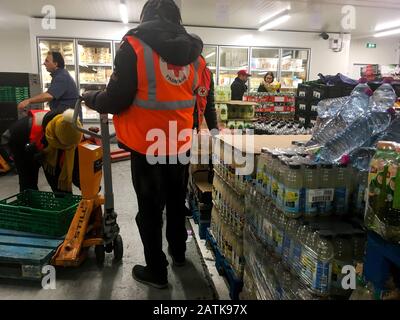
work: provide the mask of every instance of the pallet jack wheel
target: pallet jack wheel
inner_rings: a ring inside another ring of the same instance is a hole
[[[115,238],[113,243],[114,253],[114,260],[118,262],[119,261],[122,259],[123,255],[123,241],[121,235],[118,234],[116,238]]]
[[[98,264],[103,264],[105,259],[105,247],[102,245],[97,245],[96,244],[95,249],[96,260]]]

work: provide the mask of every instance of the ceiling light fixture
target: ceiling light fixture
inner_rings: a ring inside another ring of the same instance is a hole
[[[374,37],[382,37],[389,36],[393,35],[400,34],[400,28],[395,29],[381,32],[374,34]]]
[[[129,21],[128,16],[128,11],[127,6],[125,0],[121,0],[119,5],[119,9],[121,18],[121,20],[124,24],[128,24]]]
[[[214,52],[212,52],[206,56],[205,55],[205,59],[207,59],[212,57],[217,53]]]
[[[277,12],[262,19],[258,22],[261,24],[265,22],[273,19],[283,15],[288,14],[291,8],[290,5],[285,8]]]
[[[281,11],[276,14],[273,15],[266,19],[262,20],[262,22],[267,22],[258,29],[261,32],[275,27],[289,20],[290,18],[289,11],[290,10],[286,9],[282,11]]]
[[[400,27],[400,20],[396,20],[398,21],[393,21],[376,25],[375,30],[376,32],[381,31],[389,29],[394,29],[392,28]]]

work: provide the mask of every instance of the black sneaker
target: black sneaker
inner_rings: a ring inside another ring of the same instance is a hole
[[[174,256],[171,252],[171,250],[169,246],[168,248],[168,252],[172,259],[173,263],[173,265],[177,267],[181,267],[185,265],[186,264],[186,260],[184,255],[182,256]]]
[[[132,270],[132,274],[133,278],[139,282],[146,284],[158,289],[163,289],[168,287],[168,280],[166,279],[162,279],[162,277],[154,275],[147,267],[139,265],[135,265]]]

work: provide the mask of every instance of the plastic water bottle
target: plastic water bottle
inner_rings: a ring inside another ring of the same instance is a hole
[[[365,113],[369,110],[369,101],[371,94],[372,96],[372,91],[365,82],[360,82],[353,90],[351,94],[350,98],[343,106],[340,112],[340,116],[343,118],[347,125],[351,124],[351,123],[361,115]]]
[[[390,79],[384,79],[383,84],[377,89],[375,91],[371,99],[370,103],[370,107],[373,111],[384,112],[388,109],[393,107],[397,99],[397,96],[392,86],[391,87],[391,83]]]
[[[341,295],[345,294],[344,290],[342,287],[342,281],[343,277],[342,270],[344,266],[348,265],[352,265],[352,260],[353,256],[351,239],[350,235],[343,235],[335,237],[333,240],[334,254],[332,273],[332,286],[335,294]]]
[[[341,133],[331,137],[330,141],[325,144],[321,151],[320,156],[322,159],[328,162],[337,162],[345,154],[349,154],[355,149],[360,147],[373,135],[387,129],[390,124],[390,114],[386,112],[370,112],[363,115],[358,118],[349,126],[343,131]]]
[[[363,93],[364,93],[368,90],[371,90],[367,83],[369,81],[365,78],[360,78],[358,82],[359,82],[358,84],[353,90],[351,94],[352,95],[356,93],[358,94]]]
[[[344,104],[348,101],[350,97],[348,96],[344,96],[346,97],[332,98],[323,100],[318,103],[317,108],[318,116],[321,118],[326,118],[335,116],[336,114]]]
[[[274,229],[274,239],[275,253],[280,257],[282,257],[285,234],[286,227],[288,220],[283,214],[280,210],[276,210],[275,222],[276,226]]]
[[[336,113],[328,113],[329,118],[323,126],[319,125],[318,132],[315,132],[313,138],[310,143],[317,143],[323,145],[334,137],[338,135],[347,127],[362,115],[369,111],[369,102],[372,91],[368,86],[364,80],[360,80],[360,82],[353,90],[349,98],[344,101],[338,100]]]
[[[366,239],[366,235],[364,231],[360,230],[354,233],[351,240],[352,242],[353,254],[352,252],[353,260],[353,265],[355,265],[362,262],[365,256]]]
[[[303,242],[304,244],[306,238],[309,231],[309,227],[307,222],[304,223],[299,227],[294,238],[294,242],[293,240],[291,244],[290,256],[290,260],[289,258],[290,263],[291,271],[295,274],[300,277],[301,276],[302,268],[302,261],[301,261],[303,250]]]
[[[315,267],[315,273],[313,277],[312,291],[320,295],[325,295],[329,294],[331,286],[332,264],[332,260],[334,256],[334,252],[333,247],[331,242],[332,238],[330,235],[320,235],[316,245],[317,257],[317,263]]]
[[[291,219],[287,222],[286,227],[285,234],[284,238],[282,254],[282,260],[284,264],[288,267],[290,267],[292,263],[290,259],[290,252],[292,244],[295,243],[295,239],[297,231],[298,230],[300,225],[298,221],[299,220]]]

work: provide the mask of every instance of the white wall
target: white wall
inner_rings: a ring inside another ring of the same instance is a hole
[[[355,39],[351,40],[350,53],[350,58],[349,73],[354,77],[358,76],[353,68],[354,64],[400,64],[400,38],[391,37],[389,38],[385,38],[379,39],[375,38]],[[369,49],[365,47],[368,42],[377,44],[377,47],[374,49]]]
[[[36,72],[36,69],[32,62],[31,57],[31,46],[29,36],[29,30],[8,30],[0,29],[0,41],[1,45],[0,56],[0,72]]]
[[[188,32],[195,33],[199,35],[203,40],[205,44],[226,45],[257,46],[290,47],[311,48],[311,56],[310,79],[315,79],[318,73],[329,74],[335,74],[339,72],[346,73],[348,69],[349,47],[350,40],[348,38],[344,44],[344,50],[340,53],[335,53],[330,50],[328,42],[320,39],[316,34],[310,33],[288,32],[264,32],[240,30],[207,28],[197,28],[187,27]],[[120,40],[127,30],[134,25],[128,27],[120,23],[62,20],[57,20],[56,30],[44,30],[41,25],[41,19],[31,19],[30,25],[31,41],[32,48],[36,48],[36,39],[38,36],[55,37],[93,38],[98,39]],[[37,53],[34,49],[33,56],[34,61],[37,61]]]

